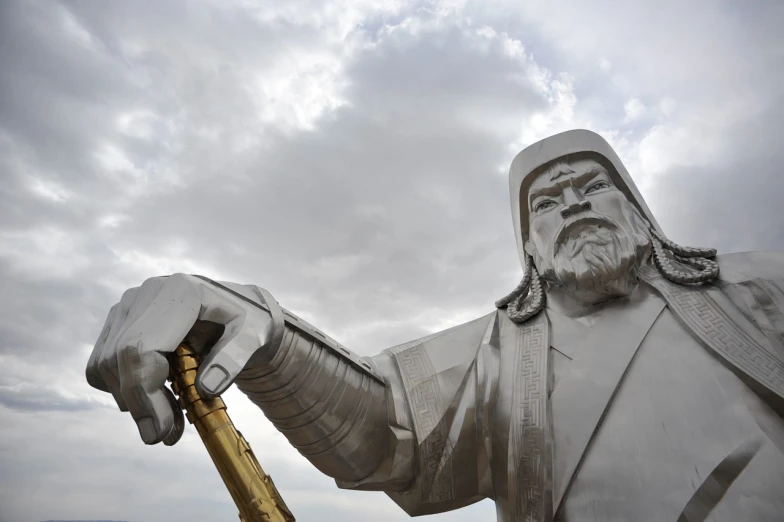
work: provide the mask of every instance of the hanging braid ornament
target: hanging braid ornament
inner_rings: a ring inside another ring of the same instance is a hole
[[[526,257],[524,277],[514,290],[504,297],[495,303],[497,309],[506,308],[508,316],[511,320],[517,323],[522,323],[540,312],[544,308],[545,300],[545,295],[542,286],[539,274],[534,265],[533,258],[529,255]]]
[[[717,278],[719,273],[719,266],[713,259],[717,253],[715,249],[683,247],[671,241],[651,227],[650,230],[652,242],[654,263],[666,279],[681,284],[697,284],[711,281]],[[688,269],[684,270],[674,264],[673,260],[683,267]]]
[[[713,259],[717,254],[716,249],[687,247],[679,246],[651,227],[649,229],[651,237],[654,264],[666,279],[679,284],[698,284],[715,280],[719,273],[719,266]],[[500,309],[506,308],[509,318],[516,323],[523,323],[544,309],[545,295],[539,273],[536,269],[532,257],[526,255],[525,272],[522,280],[513,291],[495,303],[496,307]],[[680,268],[672,261],[679,263]]]

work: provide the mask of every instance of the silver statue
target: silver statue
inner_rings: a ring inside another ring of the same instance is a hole
[[[221,394],[233,381],[311,463],[343,488],[384,491],[410,516],[450,511],[490,497],[496,503],[498,521],[783,521],[784,508],[784,254],[758,252],[717,256],[714,250],[679,246],[665,237],[617,155],[600,135],[581,129],[559,134],[528,147],[513,160],[510,173],[512,215],[525,279],[487,316],[363,359],[285,310],[264,289],[181,274],[147,280],[141,287],[129,290],[111,311],[86,369],[90,385],[113,394],[121,410],[132,413],[144,442],[174,444],[182,433],[182,414],[164,385],[168,368],[165,356],[184,338],[199,351],[210,348],[197,383],[204,395]]]

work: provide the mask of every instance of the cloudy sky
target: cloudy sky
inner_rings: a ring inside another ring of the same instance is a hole
[[[143,445],[130,415],[119,412],[110,397],[86,385],[83,369],[108,311],[125,290],[152,276],[184,272],[266,287],[284,305],[363,356],[478,316],[518,282],[521,273],[510,218],[506,172],[513,156],[526,145],[559,131],[586,127],[604,135],[618,151],[666,233],[680,243],[718,247],[720,251],[784,250],[784,143],[784,37],[784,5],[775,1],[723,2],[716,0],[617,2],[339,0],[66,2],[0,1],[0,475],[0,522],[36,522],[49,519],[111,519],[147,522],[237,519],[234,506],[192,428],[175,448]],[[403,521],[408,517],[381,493],[343,492],[300,457],[239,392],[225,396],[231,412],[300,521]],[[493,505],[487,501],[461,511],[425,518],[429,521],[495,520]]]

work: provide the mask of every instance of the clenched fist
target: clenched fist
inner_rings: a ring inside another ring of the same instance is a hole
[[[195,276],[176,274],[148,279],[140,287],[127,290],[110,312],[87,364],[86,374],[89,385],[113,395],[121,411],[129,411],[136,422],[142,439],[148,445],[163,441],[167,446],[176,443],[182,435],[184,424],[183,415],[171,391],[165,386],[169,368],[167,357],[183,341],[204,356],[196,381],[197,390],[205,397],[213,397],[225,391],[254,356],[280,344],[284,329],[282,313],[277,303],[266,291],[257,287],[215,282]]]

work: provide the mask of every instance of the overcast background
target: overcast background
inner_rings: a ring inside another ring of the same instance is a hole
[[[526,144],[570,128],[594,129],[612,142],[668,236],[683,244],[716,247],[721,251],[784,250],[783,175],[784,7],[777,1],[435,1],[373,0],[70,2],[2,0],[0,12],[0,522],[36,522],[49,519],[114,519],[138,522],[236,521],[236,510],[191,426],[176,447],[144,446],[130,416],[119,412],[110,397],[87,386],[83,369],[108,311],[126,289],[157,275],[184,272],[267,287],[281,303],[363,356],[490,312],[493,301],[515,286],[521,275],[510,218],[507,179],[509,162]],[[232,390],[226,396],[230,411],[300,521],[403,521],[408,517],[381,493],[342,491],[295,452],[242,395]],[[487,501],[457,512],[424,518],[429,521],[495,520],[493,504]]]

